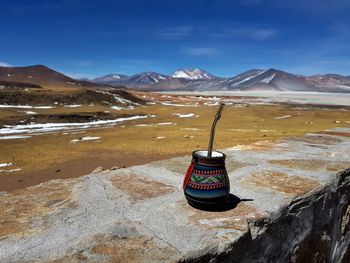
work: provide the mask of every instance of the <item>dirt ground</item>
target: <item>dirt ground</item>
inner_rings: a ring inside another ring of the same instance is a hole
[[[110,116],[147,114],[156,116],[150,118],[127,121],[114,126],[76,130],[63,131],[46,134],[34,135],[28,139],[0,140],[0,163],[13,163],[5,169],[22,169],[15,172],[0,172],[0,191],[9,191],[36,184],[53,179],[77,177],[88,173],[100,166],[107,170],[115,166],[129,166],[181,155],[191,154],[194,150],[207,148],[210,128],[217,107],[202,104],[184,107],[155,104],[144,106],[136,107],[131,110],[114,111],[109,107],[100,105],[71,108],[58,107],[51,109],[34,110],[41,115],[70,114],[79,114],[83,115],[99,112],[109,112]],[[335,127],[350,126],[350,110],[343,107],[324,108],[307,105],[258,105],[241,106],[227,105],[217,126],[215,148],[220,149],[231,147],[240,144],[248,144],[258,141],[267,140],[271,141],[305,134],[311,132],[318,132]],[[7,119],[29,118],[22,109],[0,109],[0,119]],[[100,138],[96,140],[72,142],[86,136]]]

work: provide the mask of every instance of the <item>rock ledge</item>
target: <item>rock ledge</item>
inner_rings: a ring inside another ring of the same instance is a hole
[[[190,155],[117,170],[98,172],[78,178],[66,180],[56,180],[8,193],[2,193],[0,197],[0,262],[196,262],[350,262],[350,169],[350,128],[342,128],[276,142],[265,141],[246,146],[238,146],[224,150],[227,157],[226,164],[231,183],[231,192],[241,200],[234,209],[223,212],[205,212],[193,209],[186,203],[181,187],[184,173],[190,161]]]

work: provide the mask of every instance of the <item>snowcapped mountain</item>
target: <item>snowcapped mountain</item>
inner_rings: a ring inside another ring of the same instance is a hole
[[[203,70],[197,68],[195,69],[181,69],[177,70],[170,75],[161,74],[156,72],[145,72],[136,74],[129,77],[124,75],[114,74],[107,75],[103,77],[92,80],[94,82],[115,85],[123,85],[135,88],[140,88],[153,91],[162,90],[180,90],[203,91],[209,90],[230,91],[298,91],[321,92],[350,92],[350,76],[344,76],[336,74],[315,75],[309,77],[290,73],[272,68],[267,70],[257,69],[252,69],[239,74],[230,78],[223,78],[217,77]]]
[[[181,86],[175,87],[175,88],[179,89],[197,91],[213,90],[226,91],[297,91],[320,92],[350,92],[350,78],[338,75],[327,75],[307,77],[293,74],[272,68],[267,70],[253,69],[242,73],[234,77],[225,79],[217,79],[198,82],[192,82],[181,83]],[[170,87],[174,90],[174,86]]]
[[[246,80],[239,85],[238,90],[260,90],[283,91],[317,91],[305,78],[305,77],[288,73],[283,71],[271,68],[271,69],[260,71],[257,75],[250,79]]]
[[[245,90],[265,90],[288,91],[304,91],[306,90],[311,91],[315,88],[302,76],[295,75],[282,71],[274,69],[269,69],[265,71],[263,70],[257,70],[254,74],[247,77],[241,80],[230,85],[230,89]]]
[[[198,68],[194,68],[196,69],[181,69],[177,70],[171,74],[171,77],[176,78],[181,78],[191,80],[212,80],[217,78],[217,77],[211,74],[206,71],[202,70]]]
[[[119,83],[126,80],[130,77],[129,76],[121,74],[110,74],[90,80],[97,83],[111,84],[115,84],[113,83],[119,84],[121,84]]]
[[[323,75],[317,75],[311,76],[307,78],[309,82],[316,86],[321,88],[324,87],[330,89],[341,89],[350,90],[350,76],[344,76],[337,74],[327,74]]]
[[[148,86],[161,81],[169,78],[169,76],[164,74],[162,74],[155,72],[143,72],[141,73],[135,74],[131,76],[129,76],[121,74],[110,74],[90,80],[93,82],[113,85],[124,85],[136,87],[141,87]]]
[[[170,75],[163,74],[155,72],[144,72],[136,74],[129,76],[118,74],[110,74],[91,80],[92,82],[99,83],[114,85],[124,85],[133,87],[148,88],[152,90],[157,89],[170,89],[174,88],[177,89],[179,85],[182,86],[189,82],[200,82],[221,79],[205,71],[197,68],[195,69],[180,69],[174,72]]]
[[[232,88],[237,87],[243,84],[256,77],[265,72],[264,70],[257,69],[253,69],[248,71],[247,71],[235,76],[236,77],[230,78],[229,78],[221,82],[220,81],[220,85],[224,85],[228,87],[226,88]]]
[[[167,75],[162,74],[154,72],[142,72],[144,73],[140,73],[133,75],[127,80],[126,84],[138,86],[142,86],[154,84],[166,79],[170,77]]]

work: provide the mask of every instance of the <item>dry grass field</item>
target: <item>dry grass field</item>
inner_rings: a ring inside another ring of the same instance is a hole
[[[12,163],[11,169],[22,169],[15,172],[0,172],[0,191],[8,191],[46,181],[50,179],[76,177],[90,172],[100,165],[107,170],[114,166],[128,166],[180,155],[186,155],[197,149],[206,149],[208,142],[210,127],[217,108],[212,106],[200,105],[189,107],[182,107],[154,104],[127,110],[118,111],[102,105],[96,105],[92,107],[87,105],[75,108],[59,107],[51,109],[35,109],[36,113],[44,115],[51,114],[83,114],[101,112],[108,112],[110,118],[116,118],[123,115],[156,115],[148,118],[127,121],[117,125],[86,129],[78,129],[34,135],[26,139],[0,140],[0,163]],[[301,107],[297,105],[251,105],[247,107],[240,107],[227,105],[224,110],[222,118],[218,124],[216,133],[215,148],[220,149],[263,140],[268,140],[272,141],[341,126],[349,126],[350,117],[348,109],[321,109],[317,107]],[[0,119],[23,118],[29,118],[24,109],[0,109]],[[99,137],[92,140],[80,140],[84,137]]]

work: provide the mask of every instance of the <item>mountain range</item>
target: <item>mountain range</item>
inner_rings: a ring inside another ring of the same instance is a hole
[[[210,90],[227,91],[297,91],[320,92],[350,92],[350,76],[344,76],[337,74],[331,74],[308,76],[298,75],[272,68],[267,70],[257,69],[252,69],[232,77],[226,78],[217,77],[202,69],[180,69],[168,75],[152,72],[146,72],[137,74],[130,76],[112,74],[99,78],[91,80],[93,82],[103,83],[112,85],[121,84],[130,87],[153,91],[177,90],[200,91]],[[118,76],[113,78],[111,76]]]
[[[56,87],[119,87],[123,86],[128,88],[155,91],[177,90],[198,91],[211,91],[215,90],[222,91],[295,91],[318,92],[350,92],[350,76],[345,76],[337,74],[329,74],[309,76],[298,75],[272,68],[267,70],[257,69],[252,69],[232,77],[224,78],[216,76],[202,69],[179,69],[168,75],[155,72],[144,72],[129,76],[121,74],[111,74],[93,79],[76,80],[54,70],[42,65],[24,67],[0,67],[0,85],[23,86],[23,83],[27,83],[27,86],[34,85]]]
[[[136,74],[131,76],[112,74],[100,78],[89,80],[93,82],[115,85],[124,85],[128,87],[136,88],[153,91],[179,90],[198,91],[212,90],[225,91],[297,91],[320,92],[350,92],[350,76],[344,76],[337,74],[331,74],[308,76],[297,75],[280,70],[271,68],[267,70],[257,69],[252,69],[244,72],[233,77],[225,78],[218,77],[202,69],[179,69],[168,75],[152,72],[145,72]]]
[[[179,69],[170,74],[171,75],[162,74],[155,72],[144,72],[136,74],[129,76],[121,74],[110,74],[89,80],[96,83],[108,84],[112,85],[119,84],[132,86],[139,87],[147,87],[151,85],[171,79],[179,79],[195,81],[200,80],[213,80],[219,78],[203,70],[197,68],[195,69]]]

